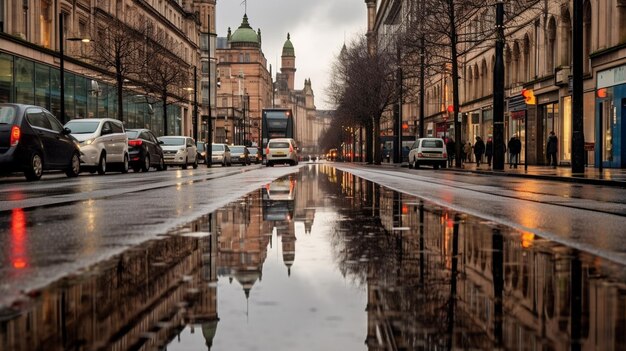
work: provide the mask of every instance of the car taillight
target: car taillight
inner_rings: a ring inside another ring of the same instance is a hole
[[[128,145],[134,147],[143,145],[142,144],[142,140],[129,140],[128,143]]]
[[[266,155],[269,155],[270,154],[270,150],[269,145],[266,149]]]
[[[10,140],[10,145],[11,147],[15,146],[19,143],[21,136],[21,130],[19,126],[14,125],[11,129]]]
[[[290,144],[289,148],[289,152],[292,153],[294,152],[293,146]]]
[[[418,157],[423,157],[423,153],[419,152],[421,153],[418,153]]]
[[[448,157],[446,152],[443,153],[443,158],[446,158],[447,160],[447,156]]]

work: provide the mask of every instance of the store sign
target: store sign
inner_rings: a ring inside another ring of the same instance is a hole
[[[597,76],[597,89],[605,88],[614,86],[626,83],[626,65],[622,66],[599,72]]]

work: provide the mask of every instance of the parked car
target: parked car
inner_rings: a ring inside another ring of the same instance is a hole
[[[420,138],[413,143],[408,156],[409,168],[418,168],[422,165],[431,165],[437,170],[439,167],[446,168],[447,164],[447,155],[445,143],[442,138]]]
[[[70,134],[70,130],[65,128],[50,112],[38,106],[15,104],[0,104],[0,170],[4,173],[23,172],[27,180],[31,181],[40,179],[44,170],[63,170],[68,177],[77,177],[80,171],[80,150],[77,141]]]
[[[207,163],[208,158],[207,151],[207,143],[201,141],[197,141],[196,143],[198,158],[198,163],[208,164]]]
[[[162,148],[156,136],[149,129],[127,129],[126,133],[128,137],[128,143],[130,162],[130,167],[136,172],[142,171],[147,172],[151,167],[155,167],[159,171],[166,170],[166,167]]]
[[[192,138],[184,136],[163,136],[157,139],[162,142],[161,146],[163,150],[166,165],[180,166],[184,169],[187,169],[188,165],[192,165],[195,170],[198,166],[197,149],[194,141]]]
[[[225,144],[221,144],[212,144],[212,164],[220,164],[223,166],[231,166],[232,162],[231,161],[231,155],[229,146]]]
[[[78,119],[72,120],[66,123],[65,127],[71,130],[71,135],[79,141],[81,153],[81,169],[85,169],[92,173],[97,172],[101,175],[105,174],[111,165],[118,168],[123,173],[127,173],[129,168],[129,162],[128,139],[121,121],[107,118],[101,119]]]
[[[298,155],[298,149],[295,140],[290,138],[279,138],[275,139],[270,139],[267,146],[266,151],[266,166],[270,167],[276,164],[284,164],[297,165],[299,160]]]
[[[231,146],[229,147],[230,151],[231,163],[241,164],[245,166],[250,164],[249,156],[249,152],[247,148],[245,146],[241,145],[234,145],[236,146]]]
[[[250,163],[253,163],[258,164],[262,163],[263,157],[261,148],[254,146],[246,148],[249,150],[249,157]]]

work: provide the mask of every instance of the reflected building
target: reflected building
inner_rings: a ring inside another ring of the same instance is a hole
[[[42,290],[29,292],[30,301],[25,304],[15,304],[9,309],[4,309],[0,323],[0,350],[19,351],[23,350],[104,349],[124,350],[131,349],[160,349],[188,323],[196,324],[209,331],[217,325],[217,286],[209,284],[218,273],[210,258],[216,255],[215,235],[200,238],[183,236],[194,229],[186,227],[163,239],[147,242],[90,268],[87,272],[70,276],[52,284]],[[204,226],[197,223],[209,220],[207,215],[195,222],[192,226]],[[212,340],[206,340],[208,346]]]

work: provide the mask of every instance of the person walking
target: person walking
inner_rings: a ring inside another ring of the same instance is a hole
[[[519,156],[521,152],[521,142],[517,136],[517,134],[514,134],[511,138],[508,143],[509,155],[509,168],[517,168],[517,166],[519,162]]]
[[[480,167],[480,162],[482,161],[482,157],[485,151],[485,144],[481,138],[480,136],[476,136],[476,141],[474,145],[474,154],[476,159],[476,163],[477,167]]]
[[[447,141],[446,145],[446,149],[448,158],[448,167],[452,167],[453,165],[453,161],[455,158],[455,151],[456,145],[453,139],[450,137]]]
[[[486,144],[485,155],[487,159],[488,167],[490,168],[493,155],[493,141],[491,137],[489,137]]]
[[[468,162],[472,162],[471,158],[472,150],[472,145],[470,141],[468,141],[467,144],[464,145],[463,150],[467,158],[466,161]]]
[[[551,131],[547,142],[546,149],[548,161],[548,166],[552,165],[555,169],[557,166],[557,157],[556,157],[558,149],[558,139],[555,134],[554,131]]]

